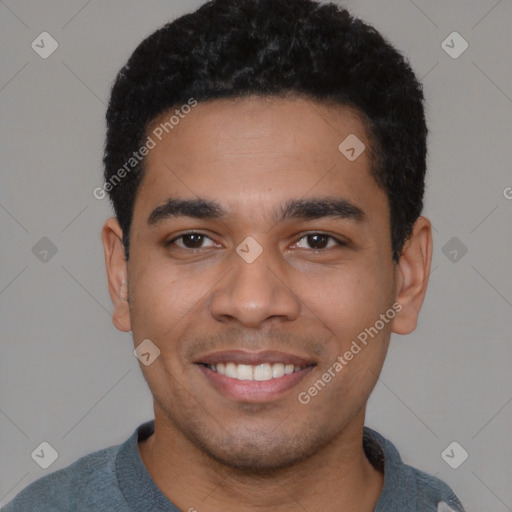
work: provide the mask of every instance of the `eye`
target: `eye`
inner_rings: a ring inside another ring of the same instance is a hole
[[[346,246],[347,244],[333,236],[322,233],[311,233],[303,236],[296,244],[297,247],[303,249],[309,249],[321,251],[334,247]],[[191,232],[189,233],[185,233],[171,240],[165,244],[168,247],[175,245],[182,249],[188,250],[201,249],[209,247],[216,247],[217,245],[213,240],[203,233],[195,232]],[[203,245],[206,241],[210,241],[210,245]]]
[[[186,249],[199,249],[204,248],[203,243],[206,239],[210,240],[213,244],[209,246],[214,248],[215,244],[207,235],[201,233],[193,232],[189,232],[181,235],[173,239],[166,243],[167,248],[168,247],[174,244],[181,248]],[[180,239],[181,243],[177,243]]]
[[[325,234],[321,233],[312,233],[304,236],[297,242],[297,246],[302,240],[305,240],[307,244],[311,245],[313,250],[323,250],[327,248],[339,246],[346,246],[346,243],[345,243],[330,235]],[[328,245],[330,240],[332,242],[330,246]],[[299,247],[302,248],[309,248],[307,247]]]

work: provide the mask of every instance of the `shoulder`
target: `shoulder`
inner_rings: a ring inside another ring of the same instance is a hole
[[[381,512],[392,510],[400,510],[404,509],[425,512],[464,512],[462,505],[450,487],[444,482],[438,478],[404,463],[397,449],[393,443],[372,429],[365,426],[363,436],[363,445],[367,456],[374,466],[384,470],[384,485],[376,511]]]
[[[429,506],[436,504],[436,507],[431,510],[438,512],[464,512],[462,505],[458,498],[448,484],[436,477],[428,474],[414,467],[404,464],[404,469],[410,473],[416,483],[416,487],[418,510],[430,510]]]
[[[65,468],[58,470],[35,481],[24,489],[4,508],[2,512],[49,512],[74,511],[79,507],[89,506],[89,510],[94,510],[95,501],[100,497],[108,496],[115,498],[113,491],[116,487],[115,459],[120,446],[111,446],[84,456]],[[101,506],[105,506],[104,500]]]

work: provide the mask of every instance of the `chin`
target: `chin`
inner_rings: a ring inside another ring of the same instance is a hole
[[[329,440],[315,439],[304,435],[276,436],[269,437],[267,430],[266,434],[245,432],[244,435],[230,437],[226,435],[214,442],[214,437],[192,439],[195,444],[208,456],[222,465],[246,474],[260,475],[282,471],[297,465],[308,459],[328,444]]]

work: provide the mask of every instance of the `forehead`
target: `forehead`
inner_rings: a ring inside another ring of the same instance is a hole
[[[235,204],[246,209],[274,201],[281,202],[285,195],[295,198],[329,193],[361,201],[369,194],[382,201],[383,192],[377,185],[370,172],[370,141],[358,111],[345,106],[323,103],[299,97],[277,98],[255,96],[236,99],[221,99],[208,102],[200,102],[192,109],[180,110],[179,106],[155,119],[146,132],[154,141],[155,145],[146,158],[144,178],[137,196],[137,202],[157,204],[169,196],[214,197],[227,204]],[[356,160],[350,160],[339,148],[347,140],[361,144],[356,150],[367,147]],[[173,123],[168,122],[174,114]]]
[[[355,135],[368,146],[370,141],[362,120],[361,113],[354,108],[330,102],[322,102],[298,96],[280,97],[251,96],[243,98],[226,98],[200,103],[186,114],[176,115],[182,110],[178,106],[160,115],[149,125],[148,132],[155,140],[157,146],[148,157],[149,165],[164,152],[170,152],[179,145],[182,153],[189,149],[196,148],[200,145],[199,136],[207,139],[201,145],[202,151],[187,155],[188,160],[201,159],[207,151],[213,149],[210,143],[215,140],[215,149],[225,157],[229,157],[231,150],[238,155],[244,152],[249,157],[253,148],[261,155],[265,152],[300,158],[314,158],[327,151],[338,150],[338,144],[349,135]]]

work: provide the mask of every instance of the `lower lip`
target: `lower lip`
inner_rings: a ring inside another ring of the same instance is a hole
[[[211,383],[226,396],[237,401],[244,402],[265,402],[274,400],[281,397],[287,392],[296,386],[314,369],[312,365],[291,374],[265,381],[247,380],[239,380],[228,377],[210,369],[200,363],[198,367]]]

